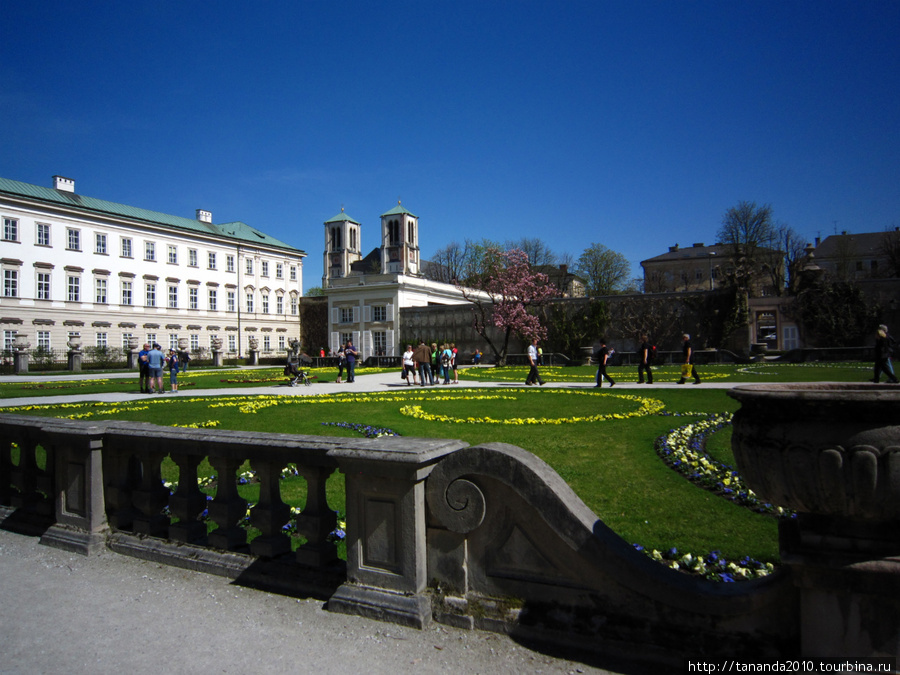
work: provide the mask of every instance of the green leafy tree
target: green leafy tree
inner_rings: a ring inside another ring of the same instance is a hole
[[[600,243],[592,243],[580,256],[575,266],[575,272],[585,280],[587,295],[609,295],[621,291],[629,281],[631,269],[628,260],[620,253],[613,251]]]

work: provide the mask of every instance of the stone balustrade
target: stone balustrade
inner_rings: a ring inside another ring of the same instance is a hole
[[[103,549],[221,575],[270,591],[324,598],[329,609],[422,628],[435,621],[462,627],[490,630],[679,667],[685,657],[783,658],[801,655],[801,592],[793,581],[803,573],[792,565],[766,579],[723,585],[682,574],[655,563],[607,528],[546,463],[518,447],[496,443],[473,447],[453,440],[390,437],[359,439],[175,428],[128,422],[97,423],[0,414],[0,515],[5,527],[40,536],[42,543],[88,554]],[[345,482],[347,562],[338,561],[330,537],[337,520],[326,498],[325,483],[336,470]],[[250,509],[250,525],[261,533],[249,543],[242,521],[249,507],[237,490],[237,472],[246,460],[255,471],[260,487],[259,502]],[[307,483],[307,502],[297,515],[280,498],[280,472],[293,463]],[[218,481],[212,502],[197,487],[197,467],[205,457],[215,469]],[[167,456],[179,467],[178,487],[171,493],[161,482],[160,467]],[[295,552],[282,528],[289,521],[306,540]],[[47,460],[37,462],[39,446]]]

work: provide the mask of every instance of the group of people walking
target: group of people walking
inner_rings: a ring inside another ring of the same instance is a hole
[[[429,346],[421,339],[417,348],[413,349],[412,345],[408,344],[402,358],[402,367],[401,378],[405,379],[408,385],[435,385],[439,379],[443,378],[443,384],[458,384],[458,352],[455,343],[445,343],[438,347],[437,343],[433,343]]]

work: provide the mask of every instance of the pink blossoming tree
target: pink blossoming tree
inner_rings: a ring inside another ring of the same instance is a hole
[[[546,339],[546,329],[530,310],[541,305],[557,293],[546,275],[532,270],[526,254],[518,249],[507,251],[488,249],[481,261],[481,270],[471,270],[467,277],[467,286],[459,286],[464,297],[473,304],[473,327],[493,351],[498,365],[505,365],[511,336],[515,333],[529,342],[532,338]],[[496,338],[497,332],[490,329],[499,329],[500,338]]]

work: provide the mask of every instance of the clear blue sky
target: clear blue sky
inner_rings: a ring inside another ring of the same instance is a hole
[[[324,221],[344,210],[361,223],[364,252],[379,244],[379,215],[401,203],[419,217],[423,256],[455,239],[542,237],[555,251],[578,255],[594,241],[624,254],[634,266],[675,244],[712,243],[725,210],[743,200],[772,204],[775,217],[809,239],[839,231],[879,231],[900,225],[900,6],[897,0],[704,2],[459,0],[210,2],[154,0],[150,2],[2,0],[0,9],[0,176],[50,187],[54,173],[73,178],[80,194],[192,218],[197,207],[212,210],[215,223],[242,220],[305,251],[304,288],[321,284]]]

